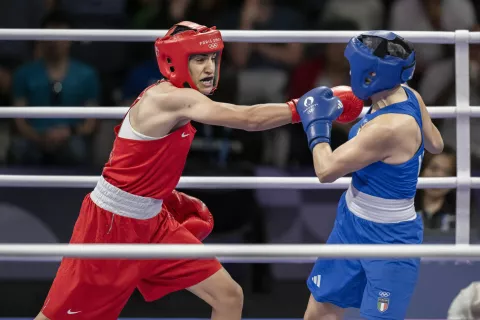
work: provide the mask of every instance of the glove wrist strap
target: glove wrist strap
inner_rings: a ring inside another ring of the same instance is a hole
[[[330,143],[332,125],[332,121],[322,120],[317,120],[309,125],[305,131],[308,139],[308,144],[311,152],[315,146],[320,143]]]
[[[288,101],[287,104],[290,108],[290,110],[292,114],[292,122],[293,124],[301,122],[301,119],[296,109],[296,106],[298,99],[293,99],[295,100]]]

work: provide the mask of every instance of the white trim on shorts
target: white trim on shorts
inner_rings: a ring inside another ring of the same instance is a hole
[[[108,182],[101,176],[96,186],[89,196],[96,205],[105,210],[121,216],[142,220],[153,218],[161,212],[162,208],[163,200],[161,200],[133,195],[118,188]]]
[[[357,216],[363,219],[379,223],[396,223],[415,220],[417,216],[414,205],[414,199],[386,199],[369,195],[359,191],[351,184],[347,190],[345,198],[348,209]]]

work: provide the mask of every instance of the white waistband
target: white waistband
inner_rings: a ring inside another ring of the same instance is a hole
[[[103,209],[118,215],[131,218],[143,220],[149,219],[159,214],[162,208],[163,200],[158,200],[156,199],[143,197],[131,194],[120,189],[109,183],[101,176],[90,196],[93,202],[98,206]]]
[[[352,213],[361,218],[367,220],[380,223],[395,223],[414,220],[417,215],[414,206],[414,199],[385,199],[373,196],[360,192],[351,184],[346,193],[345,199],[348,208]]]

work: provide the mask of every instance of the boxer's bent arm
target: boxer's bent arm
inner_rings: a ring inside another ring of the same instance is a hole
[[[423,132],[425,149],[429,152],[433,154],[438,154],[443,151],[444,145],[443,139],[439,131],[436,127],[432,122],[425,104],[421,96],[416,91],[412,90],[415,94],[420,105],[422,117]]]
[[[323,143],[316,145],[313,150],[313,160],[316,174],[321,183],[326,183],[333,182],[349,173],[359,170],[375,162],[384,160],[390,155],[392,146],[395,145],[395,130],[385,125],[372,124],[363,128],[361,132],[354,138],[348,141],[339,147],[333,152],[329,144]]]
[[[266,130],[292,123],[292,113],[289,106],[285,103],[260,104],[251,106],[246,106],[217,102],[212,100],[198,92],[193,90],[186,89],[177,91],[183,91],[181,97],[183,102],[178,110],[179,115],[183,118],[185,118],[205,124],[223,126],[250,131],[259,131]]]

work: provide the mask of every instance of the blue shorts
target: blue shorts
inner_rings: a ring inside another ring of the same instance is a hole
[[[316,301],[330,303],[342,308],[360,308],[361,316],[367,319],[405,319],[406,312],[417,281],[420,259],[405,259],[354,259],[348,260],[332,259],[318,259],[315,264],[307,281],[307,285]],[[420,215],[415,220],[397,223],[376,223],[355,216],[347,207],[344,194],[341,199],[338,207],[336,221],[327,243],[332,244],[421,244],[423,240],[423,224]]]

